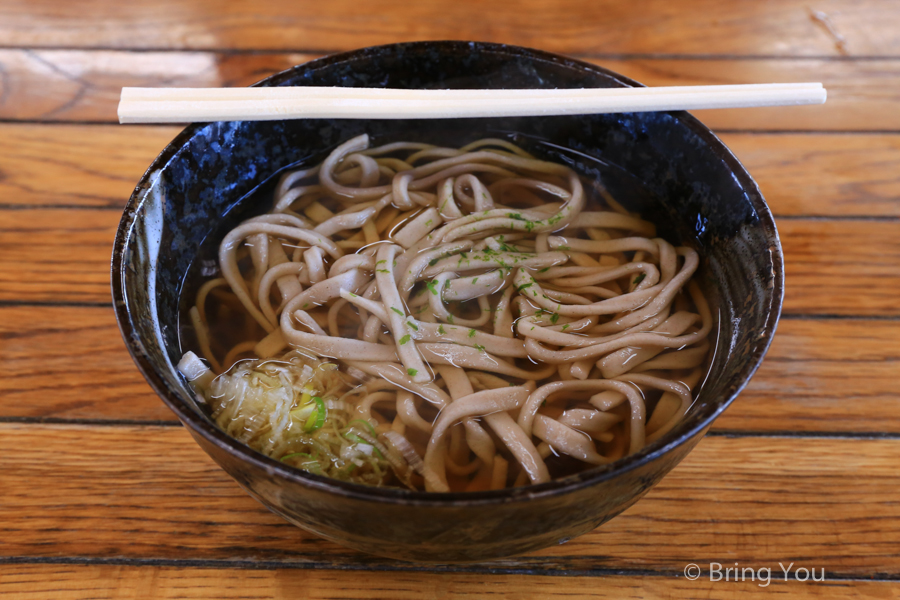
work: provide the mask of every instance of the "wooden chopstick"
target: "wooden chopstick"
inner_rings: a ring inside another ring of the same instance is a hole
[[[407,90],[384,88],[306,87],[196,88],[123,88],[118,109],[119,123],[174,123],[242,120],[274,120],[308,118],[385,119],[444,118],[564,115],[820,104],[826,101],[826,91],[821,83],[787,83],[708,86],[678,86],[674,87],[488,90]]]

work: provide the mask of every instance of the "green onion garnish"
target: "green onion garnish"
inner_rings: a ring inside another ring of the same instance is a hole
[[[344,434],[345,438],[356,443],[361,444],[372,446],[375,454],[380,458],[384,459],[384,455],[380,452],[378,448],[354,433],[350,432]]]
[[[348,424],[348,427],[352,426],[355,423],[359,423],[369,430],[373,437],[377,435],[375,428],[367,421],[360,419],[351,420]]]
[[[316,396],[311,399],[315,403],[316,408],[309,416],[303,426],[303,431],[307,433],[313,432],[321,428],[324,424],[326,416],[326,408],[323,400],[320,396]]]

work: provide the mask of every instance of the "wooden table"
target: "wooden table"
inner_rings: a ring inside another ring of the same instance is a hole
[[[34,599],[130,597],[201,598],[319,597],[324,598],[573,597],[734,597],[759,592],[797,597],[900,597],[900,419],[900,109],[900,4],[886,0],[676,1],[558,0],[410,2],[157,0],[152,2],[13,0],[0,4],[0,595]],[[324,53],[395,41],[452,38],[515,43],[586,58],[651,85],[822,80],[830,92],[825,107],[708,111],[698,116],[715,129],[755,176],[776,215],[787,259],[784,315],[770,353],[753,381],[689,458],[635,506],[603,528],[556,548],[492,563],[435,567],[405,564],[358,554],[305,533],[264,510],[207,458],[144,382],[125,351],[110,307],[109,256],[121,209],[144,169],[179,128],[166,126],[119,126],[114,109],[121,85],[241,86]],[[772,581],[716,581],[715,562],[731,568],[736,563]],[[695,582],[682,573],[691,562],[704,572]],[[796,581],[800,566],[825,581]],[[793,566],[787,583],[779,563]]]

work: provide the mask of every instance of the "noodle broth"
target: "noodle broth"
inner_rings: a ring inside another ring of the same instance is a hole
[[[310,161],[259,188],[224,219],[221,229],[204,243],[183,287],[181,341],[185,357],[179,366],[220,428],[257,450],[299,469],[357,483],[437,491],[474,491],[538,483],[610,463],[658,439],[677,424],[693,402],[707,369],[714,321],[697,279],[697,251],[671,243],[679,239],[654,197],[632,175],[616,166],[520,135],[457,148],[411,143],[385,146],[354,137],[320,161]]]

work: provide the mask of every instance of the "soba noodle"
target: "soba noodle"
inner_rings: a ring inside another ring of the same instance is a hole
[[[415,143],[395,143],[373,148],[364,134],[338,146],[319,166],[291,172],[280,179],[272,212],[246,220],[226,235],[217,255],[219,275],[200,286],[190,318],[200,356],[188,351],[178,366],[224,431],[271,457],[310,472],[364,484],[402,486],[436,492],[491,489],[542,482],[631,454],[670,431],[692,405],[692,391],[704,375],[713,320],[706,301],[693,277],[699,262],[697,251],[657,238],[654,225],[625,210],[599,186],[586,190],[580,177],[567,166],[540,160],[506,141],[488,138],[458,149]]]

